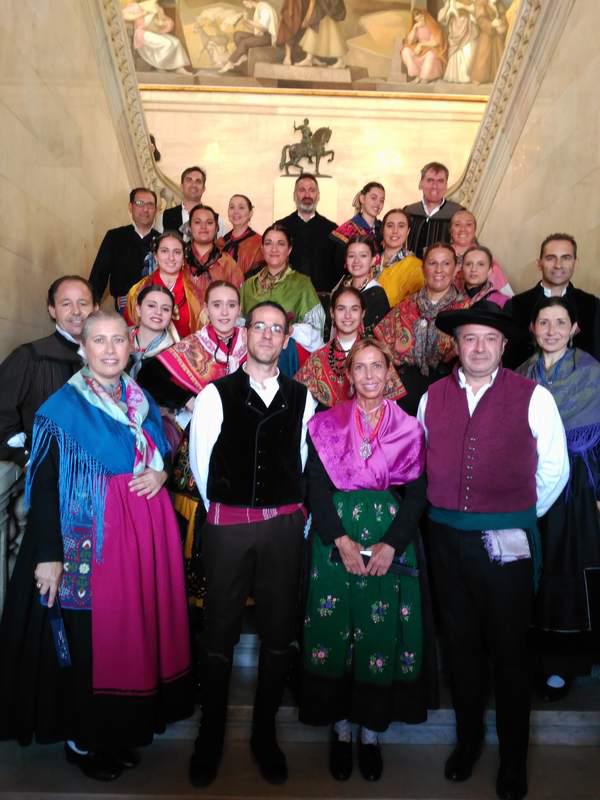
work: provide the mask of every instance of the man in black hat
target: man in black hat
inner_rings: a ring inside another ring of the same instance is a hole
[[[452,699],[456,717],[457,745],[445,764],[445,775],[450,781],[468,780],[482,749],[489,654],[493,669],[500,762],[496,786],[499,799],[519,800],[527,794],[526,765],[529,733],[530,681],[527,646],[534,586],[539,574],[539,538],[535,519],[549,509],[567,483],[569,469],[564,429],[554,399],[546,389],[525,378],[501,367],[501,359],[513,322],[494,303],[483,301],[467,309],[439,313],[435,325],[455,338],[460,363],[450,375],[431,385],[419,404],[418,416],[427,434],[427,469],[430,528],[430,554]]]

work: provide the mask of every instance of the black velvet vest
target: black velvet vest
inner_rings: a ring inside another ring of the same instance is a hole
[[[223,425],[211,454],[207,490],[208,500],[242,507],[269,507],[304,502],[304,487],[300,451],[303,415],[306,401],[306,387],[280,374],[278,391],[268,408],[250,385],[248,376],[241,367],[234,373],[215,382],[223,407]]]

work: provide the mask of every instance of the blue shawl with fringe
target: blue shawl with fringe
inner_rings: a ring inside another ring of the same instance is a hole
[[[565,428],[568,451],[571,460],[576,457],[581,458],[587,470],[589,484],[597,494],[600,487],[600,470],[596,467],[600,456],[600,362],[582,350],[569,348],[562,357],[548,372],[545,368],[542,353],[536,353],[515,371],[532,379],[549,390],[554,397]]]
[[[39,408],[34,421],[30,462],[26,483],[26,505],[29,506],[32,486],[38,466],[45,458],[53,440],[57,443],[59,464],[59,488],[61,533],[65,547],[80,538],[84,530],[93,531],[96,561],[102,558],[104,508],[108,483],[113,475],[132,473],[135,457],[135,439],[130,428],[87,401],[83,395],[67,383]],[[161,455],[165,456],[170,450],[164,433],[159,410],[152,398],[146,395],[150,407],[141,427],[148,432]]]

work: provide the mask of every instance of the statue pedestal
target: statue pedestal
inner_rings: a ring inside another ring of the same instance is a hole
[[[295,176],[281,176],[274,181],[273,192],[273,219],[276,220],[289,215],[295,208],[293,195],[295,180]],[[322,215],[333,221],[337,220],[338,192],[338,183],[336,178],[319,178],[320,199],[317,210]]]
[[[326,84],[328,88],[341,88],[352,89],[352,82],[367,76],[367,70],[363,68],[347,67],[339,69],[331,67],[303,67],[292,65],[258,62],[254,69],[254,77],[259,80],[261,84],[275,86],[293,84]]]

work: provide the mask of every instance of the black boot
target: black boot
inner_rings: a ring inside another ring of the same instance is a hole
[[[190,781],[194,787],[205,787],[212,783],[217,774],[223,751],[229,686],[231,670],[231,660],[221,655],[210,655],[205,658],[202,670],[201,687],[202,716],[193,754],[190,761],[189,772]]]
[[[289,666],[289,651],[271,651],[262,646],[259,657],[258,680],[254,706],[252,732],[250,743],[252,753],[265,780],[272,784],[282,784],[287,780],[288,774],[286,759],[277,742],[275,718],[281,702]]]

